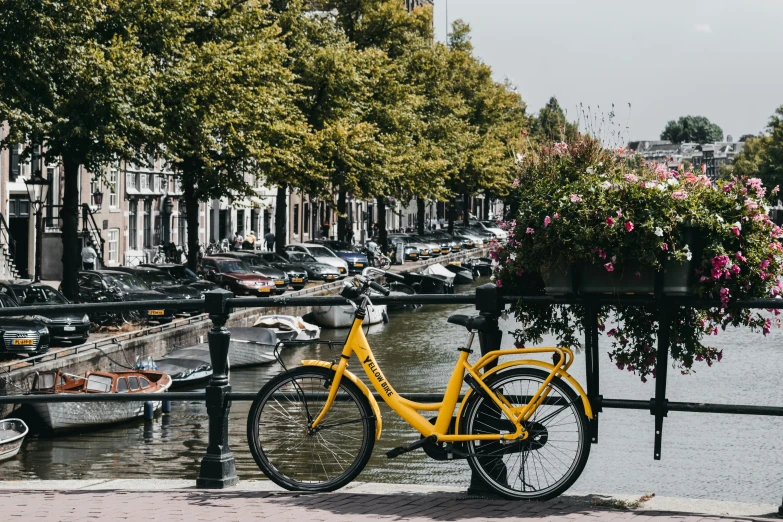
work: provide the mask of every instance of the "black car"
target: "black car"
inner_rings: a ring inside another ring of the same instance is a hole
[[[82,312],[59,311],[39,313],[48,328],[52,345],[59,344],[66,342],[73,344],[82,344],[88,339],[90,328],[90,318]],[[50,286],[32,282],[20,281],[14,282],[0,283],[0,293],[6,294],[13,298],[20,306],[65,305],[71,302],[59,292]]]
[[[178,284],[169,274],[163,271],[152,268],[142,267],[116,267],[115,270],[133,274],[143,281],[152,289],[163,293],[172,299],[199,299],[203,298],[203,293],[197,289],[187,285]]]
[[[113,270],[91,270],[79,272],[77,277],[79,302],[93,303],[104,302],[148,301],[169,299],[167,295],[152,289],[143,281],[134,275],[125,272]],[[124,321],[131,322],[144,318],[157,321],[168,321],[173,319],[175,310],[156,308],[145,310],[124,311],[119,314]]]
[[[49,351],[50,339],[49,330],[45,323],[47,319],[40,316],[12,316],[10,317],[0,317],[0,335],[2,339],[2,346],[0,346],[0,353],[20,355],[39,355]],[[20,306],[10,295],[0,293],[0,307],[6,308]]]
[[[335,266],[317,261],[313,256],[305,253],[289,251],[285,255],[288,261],[292,264],[300,267],[306,271],[309,280],[323,280],[329,282],[337,280],[343,276],[339,269]]]
[[[156,269],[168,273],[174,279],[177,284],[182,285],[186,285],[196,289],[203,293],[209,291],[219,288],[217,284],[206,280],[200,277],[185,265],[167,263],[165,264],[141,264],[140,267]]]
[[[259,251],[254,254],[265,263],[273,267],[281,270],[285,272],[290,282],[291,287],[296,290],[303,288],[307,284],[309,280],[307,272],[301,265],[292,263],[287,259],[273,252],[263,252]]]
[[[236,252],[230,252],[222,254],[222,257],[233,258],[241,260],[255,272],[271,279],[275,282],[276,289],[275,294],[279,295],[284,293],[288,289],[289,279],[285,271],[275,267],[271,266],[254,252],[250,251],[246,252],[238,251]]]

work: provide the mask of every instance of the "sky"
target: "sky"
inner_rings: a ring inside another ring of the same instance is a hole
[[[657,139],[668,121],[684,115],[704,115],[736,140],[742,135],[762,133],[772,112],[783,103],[783,0],[657,0],[653,2],[634,0],[435,0],[435,27],[437,40],[445,41],[447,23],[460,17],[471,26],[475,53],[492,68],[497,80],[508,78],[518,89],[532,114],[537,112],[554,94],[571,119],[578,117],[580,103],[595,115],[607,116],[614,102],[617,124],[627,140]]]

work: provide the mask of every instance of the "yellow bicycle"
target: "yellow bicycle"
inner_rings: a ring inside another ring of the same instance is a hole
[[[368,272],[381,272],[392,278],[400,276],[371,268],[345,282],[341,295],[356,303],[355,318],[338,362],[304,360],[301,367],[287,370],[269,381],[259,392],[248,415],[248,441],[255,461],[270,480],[291,491],[333,491],[347,484],[361,472],[371,455],[375,441],[381,434],[382,422],[378,404],[369,388],[346,367],[355,353],[373,387],[387,405],[422,436],[416,441],[388,452],[390,458],[421,448],[434,460],[467,459],[471,468],[494,492],[511,499],[543,500],[558,496],[572,485],[585,466],[590,450],[590,424],[593,414],[585,392],[567,371],[575,357],[567,348],[543,347],[491,351],[473,363],[468,362],[474,337],[488,328],[490,322],[481,316],[453,315],[447,320],[470,330],[467,345],[462,348],[440,403],[418,403],[398,395],[374,357],[361,326],[371,299],[371,291],[387,294],[387,290],[367,277]],[[500,357],[550,353],[554,363],[533,359],[514,359],[492,366]],[[429,421],[420,412],[437,412],[437,417]],[[469,385],[460,403],[462,383]]]

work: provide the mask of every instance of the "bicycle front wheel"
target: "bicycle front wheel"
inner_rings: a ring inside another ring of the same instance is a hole
[[[529,434],[525,440],[511,441],[471,441],[466,443],[471,467],[492,490],[507,498],[521,500],[547,500],[562,494],[575,482],[584,468],[590,452],[589,427],[581,399],[566,382],[556,376],[548,385],[548,394],[524,426]],[[504,396],[515,408],[527,404],[550,373],[532,368],[510,368],[489,378],[487,383],[494,393]],[[514,433],[515,427],[492,401],[479,394],[473,394],[468,400],[460,426],[460,433],[471,435],[498,433]]]
[[[288,490],[318,492],[333,491],[346,485],[360,473],[371,456],[375,440],[376,419],[368,400],[359,388],[348,379],[341,379],[336,399],[326,415],[315,429],[311,429],[312,422],[324,406],[335,372],[330,369],[318,367],[299,367],[285,372],[272,379],[261,389],[253,403],[248,418],[247,433],[251,452],[258,466],[271,481]]]

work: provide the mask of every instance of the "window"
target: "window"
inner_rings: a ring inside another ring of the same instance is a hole
[[[309,217],[310,209],[309,211],[310,206],[309,203],[305,203],[304,205],[303,222],[303,231],[305,234],[309,233],[309,224],[310,220]]]
[[[293,204],[293,234],[298,234],[299,232],[299,204],[295,204],[294,206]]]
[[[46,179],[50,181],[49,193],[46,204],[45,225],[48,228],[59,228],[59,207],[57,206],[60,202],[59,193],[60,193],[59,174],[59,169],[54,166],[48,166],[46,169]]]
[[[89,185],[90,195],[90,205],[92,206],[96,206],[94,194],[98,191],[98,182],[95,177],[92,177],[90,181],[90,187]]]
[[[177,231],[178,235],[177,237],[179,245],[183,246],[187,244],[187,219],[185,201],[178,201],[179,214],[177,220]]]
[[[143,244],[143,248],[151,248],[152,246],[151,227],[152,229],[151,215],[152,211],[150,198],[144,200],[143,204],[142,221]]]
[[[237,217],[236,230],[240,235],[244,235],[245,215],[245,211],[243,210],[237,210]]]
[[[137,238],[138,240],[137,228],[138,206],[138,200],[131,200],[129,203],[129,218],[128,222],[129,242],[129,248],[133,250],[138,249],[138,245]]]
[[[14,182],[16,181],[20,174],[20,163],[19,144],[12,144],[10,147],[10,162],[9,181]]]
[[[109,208],[119,208],[118,179],[118,172],[116,168],[111,168],[109,172],[108,179],[109,201]]]
[[[144,377],[140,377],[140,384],[142,388],[146,388],[150,386],[150,382],[145,378]]]
[[[128,389],[128,384],[125,378],[119,378],[117,381],[117,393],[127,393],[129,388]]]
[[[149,176],[146,174],[141,174],[139,175],[140,179],[140,190],[150,189],[149,188]]]
[[[119,261],[118,255],[119,245],[119,229],[110,229],[108,232],[108,255],[109,253],[108,262],[111,263],[118,263]]]
[[[134,376],[128,378],[130,391],[138,391],[140,388],[139,384],[138,377]]]
[[[87,391],[104,392],[111,392],[112,378],[107,376],[94,375],[90,375],[88,378],[86,388]]]

